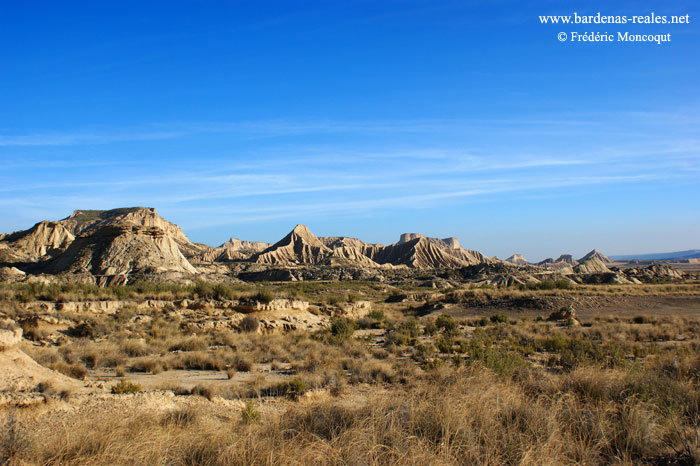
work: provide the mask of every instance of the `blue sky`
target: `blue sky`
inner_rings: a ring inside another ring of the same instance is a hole
[[[0,2],[0,231],[24,230],[39,220],[64,218],[75,209],[101,209],[138,205],[155,207],[162,216],[180,225],[192,240],[217,246],[230,237],[275,242],[298,223],[306,223],[316,235],[350,235],[372,242],[391,243],[404,231],[441,237],[457,236],[464,246],[503,258],[517,251],[534,260],[566,253],[581,255],[595,247],[610,255],[700,248],[700,6],[696,1],[618,2],[611,1],[547,2],[404,0],[400,1],[164,2]],[[584,14],[637,15],[690,15],[690,25],[543,25],[538,16],[574,13]],[[560,43],[557,32],[617,32],[671,34],[671,43]]]

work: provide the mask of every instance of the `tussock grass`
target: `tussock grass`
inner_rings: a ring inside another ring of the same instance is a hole
[[[596,375],[587,370],[572,371],[561,384],[555,383],[536,394],[527,392],[526,384],[517,379],[501,379],[487,369],[474,367],[457,369],[443,368],[421,378],[408,390],[369,393],[363,403],[349,403],[340,398],[325,398],[314,401],[292,401],[276,410],[262,412],[249,402],[240,412],[219,413],[215,403],[194,408],[177,408],[164,413],[131,411],[105,413],[105,417],[83,417],[70,427],[70,432],[58,430],[37,438],[29,431],[23,443],[12,445],[10,464],[209,464],[213,465],[248,464],[519,464],[524,465],[589,464],[638,464],[692,461],[687,455],[697,453],[698,446],[686,430],[678,429],[680,418],[665,418],[654,403],[633,397],[617,400],[612,394],[620,382],[620,374],[609,371]],[[573,380],[609,387],[609,395],[595,395],[597,402],[591,403],[588,394],[566,388]],[[199,390],[199,394],[208,398],[207,390]]]

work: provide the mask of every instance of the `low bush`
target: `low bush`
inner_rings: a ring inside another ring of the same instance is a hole
[[[121,379],[119,383],[116,384],[111,387],[111,394],[128,394],[140,392],[141,388],[140,384],[133,383],[125,380],[126,379]]]
[[[260,324],[258,319],[252,315],[248,315],[243,318],[239,324],[239,327],[241,331],[249,333],[256,332],[258,329]]]
[[[340,340],[344,340],[350,338],[353,334],[357,326],[356,322],[350,319],[345,318],[341,317],[331,319],[329,330],[330,334],[335,338]]]
[[[253,295],[253,299],[257,302],[264,304],[270,304],[274,299],[274,295],[272,291],[268,289],[260,289]]]
[[[436,327],[444,332],[452,332],[456,330],[457,326],[456,322],[454,321],[453,317],[447,314],[442,314],[438,316],[435,322]]]

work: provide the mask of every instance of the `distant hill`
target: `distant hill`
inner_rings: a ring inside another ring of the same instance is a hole
[[[594,249],[578,260],[578,263],[583,263],[591,259],[599,259],[602,263],[607,264],[614,262],[612,259],[604,255],[595,249]]]
[[[700,249],[696,249],[694,250],[688,250],[673,252],[630,255],[621,255],[609,256],[613,259],[619,261],[644,260],[680,260],[685,259],[700,258]]]
[[[520,254],[515,253],[506,259],[505,258],[505,262],[506,262],[517,265],[527,265],[528,261]]]

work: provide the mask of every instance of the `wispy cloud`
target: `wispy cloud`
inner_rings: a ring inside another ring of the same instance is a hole
[[[107,127],[76,130],[36,132],[20,134],[10,134],[0,131],[0,147],[68,146],[104,144],[132,141],[175,139],[193,135],[210,134],[233,134],[248,138],[259,138],[315,134],[424,134],[468,132],[482,133],[487,131],[496,133],[506,131],[516,134],[527,133],[551,134],[584,133],[593,129],[600,131],[609,131],[609,127],[596,119],[581,115],[572,114],[569,118],[529,118],[491,119],[487,118],[376,120],[290,120],[165,122],[147,124],[137,127]],[[648,120],[649,114],[639,114],[639,118]]]

